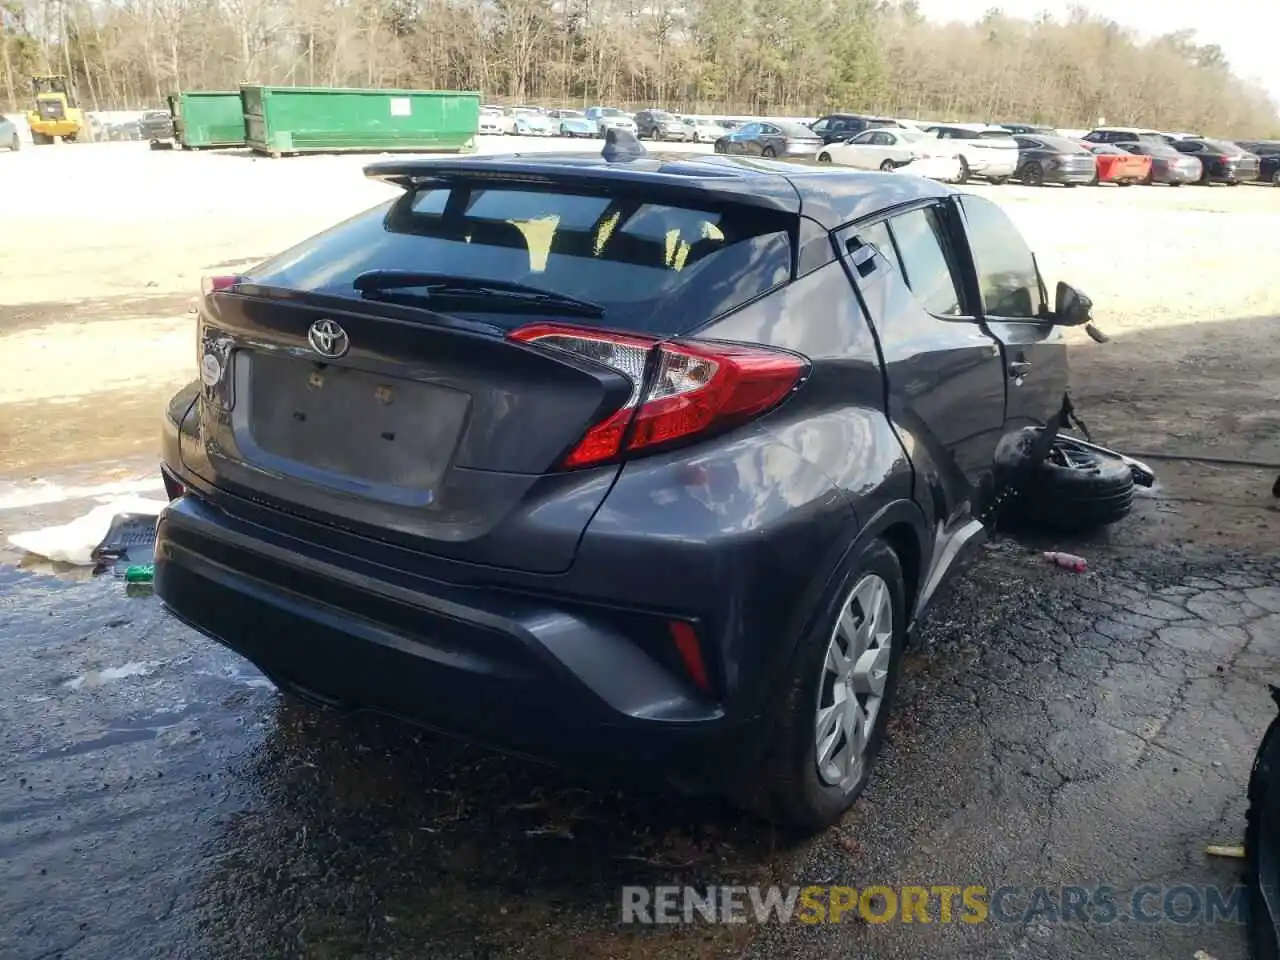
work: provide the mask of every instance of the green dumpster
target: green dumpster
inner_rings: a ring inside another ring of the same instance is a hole
[[[191,91],[169,95],[168,99],[175,132],[175,141],[185,148],[194,149],[240,146],[245,144],[244,116],[240,92],[210,91]]]
[[[283,87],[241,85],[247,145],[255,151],[273,156],[313,152],[412,150],[458,152],[470,146],[478,131],[480,95],[475,92]]]

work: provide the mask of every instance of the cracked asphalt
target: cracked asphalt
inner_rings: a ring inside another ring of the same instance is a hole
[[[841,827],[801,846],[713,801],[626,790],[501,757],[372,718],[334,716],[286,701],[246,663],[167,618],[151,596],[127,596],[118,580],[76,582],[11,570],[0,574],[0,643],[9,693],[0,704],[0,905],[7,919],[5,958],[232,957],[883,957],[1193,957],[1198,949],[1219,960],[1246,956],[1241,929],[1235,923],[1023,923],[623,926],[617,923],[623,884],[1015,885],[1014,915],[1034,886],[1111,886],[1123,907],[1128,891],[1146,884],[1230,888],[1238,881],[1239,861],[1206,858],[1206,842],[1239,842],[1251,754],[1275,710],[1266,691],[1280,653],[1280,562],[1228,552],[1104,551],[1085,576],[1046,567],[1032,547],[1001,539],[941,599],[909,659],[887,749],[869,790]]]

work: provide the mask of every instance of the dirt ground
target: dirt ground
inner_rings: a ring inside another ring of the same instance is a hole
[[[622,793],[380,724],[350,724],[292,706],[248,665],[102,578],[78,583],[6,569],[0,545],[0,844],[0,909],[14,920],[16,958],[309,956],[450,957],[730,957],[755,938],[749,957],[1189,957],[1197,947],[1222,960],[1244,957],[1239,931],[1168,925],[1139,943],[1114,926],[1109,933],[986,928],[981,938],[922,939],[911,927],[748,930],[619,931],[613,923],[620,883],[806,881],[850,883],[977,877],[993,883],[1104,877],[1119,883],[1233,883],[1233,865],[1202,857],[1206,840],[1236,841],[1251,754],[1273,709],[1265,691],[1280,653],[1276,552],[1280,513],[1269,491],[1280,469],[1280,289],[1269,270],[1280,262],[1280,190],[1261,188],[974,188],[1003,203],[1037,250],[1048,284],[1064,278],[1090,293],[1107,345],[1080,336],[1073,347],[1074,397],[1096,440],[1151,458],[1161,480],[1127,521],[1093,544],[1067,544],[1091,558],[1087,577],[1046,568],[1027,544],[1003,539],[940,600],[909,662],[884,764],[845,824],[801,848],[716,804]],[[201,277],[258,260],[395,192],[359,175],[368,156],[259,161],[240,154],[168,154],[127,142],[2,154],[4,227],[0,240],[0,534],[69,519],[102,484],[153,477],[159,408],[195,367],[191,301]],[[70,502],[46,502],[35,481],[57,482]],[[485,149],[559,147],[504,139]],[[1253,460],[1258,468],[1186,459]]]

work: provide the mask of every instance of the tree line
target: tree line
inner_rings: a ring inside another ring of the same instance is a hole
[[[1234,73],[1219,46],[1198,44],[1192,31],[1178,31],[1144,42],[1114,22],[1078,7],[1064,18],[1015,19],[994,8],[976,24],[939,24],[923,19],[913,0],[0,0],[0,96],[9,111],[29,106],[31,73],[69,74],[81,105],[89,109],[134,109],[163,105],[166,94],[179,89],[235,89],[240,82],[292,85],[477,90],[491,101],[583,106],[597,103],[636,108],[653,105],[697,114],[813,115],[832,110],[864,111],[923,119],[1039,122],[1071,129],[1106,121],[1239,137],[1280,135],[1276,103]]]

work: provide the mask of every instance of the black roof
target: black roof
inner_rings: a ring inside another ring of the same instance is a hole
[[[954,194],[954,189],[938,182],[907,175],[860,172],[830,165],[809,166],[779,161],[722,155],[646,154],[638,158],[609,161],[597,153],[561,153],[553,154],[521,154],[392,160],[366,166],[365,175],[410,188],[435,182],[488,180],[506,183],[552,183],[596,189],[649,188],[727,202],[741,203],[807,216],[829,230],[897,205]]]

